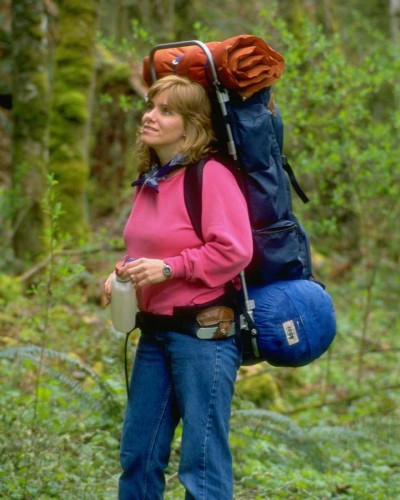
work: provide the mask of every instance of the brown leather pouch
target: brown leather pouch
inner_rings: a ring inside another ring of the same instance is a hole
[[[234,321],[234,310],[225,306],[216,306],[214,307],[210,307],[203,310],[196,315],[196,320],[201,328],[199,329],[198,336],[202,335],[206,335],[206,331],[209,331],[210,338],[217,339],[225,338],[232,335],[233,330],[232,325]]]

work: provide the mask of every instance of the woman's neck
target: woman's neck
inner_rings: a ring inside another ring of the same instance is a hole
[[[175,157],[180,153],[174,149],[162,148],[155,150],[157,156],[161,167],[167,164]]]

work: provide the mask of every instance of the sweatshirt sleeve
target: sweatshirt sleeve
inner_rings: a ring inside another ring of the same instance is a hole
[[[191,282],[200,281],[211,287],[220,286],[237,276],[250,262],[252,255],[252,236],[247,206],[246,202],[234,176],[225,166],[214,160],[209,160],[204,167],[203,174],[202,197],[202,232],[205,243],[197,248],[189,248],[184,250],[177,256],[164,259],[172,268],[174,278],[182,278]]]

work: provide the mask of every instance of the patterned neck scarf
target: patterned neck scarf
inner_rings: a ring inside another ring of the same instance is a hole
[[[164,179],[173,171],[179,168],[187,162],[184,156],[178,153],[171,161],[165,165],[160,167],[158,163],[154,163],[151,167],[149,171],[143,174],[135,181],[130,184],[133,186],[138,186],[145,185],[153,189],[158,192],[158,182]]]

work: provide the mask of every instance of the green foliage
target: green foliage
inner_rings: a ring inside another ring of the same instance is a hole
[[[96,407],[106,413],[116,413],[121,414],[119,402],[113,389],[105,382],[101,378],[92,368],[84,363],[76,356],[33,345],[28,344],[23,346],[6,348],[0,351],[0,358],[7,358],[13,360],[17,360],[23,364],[23,360],[30,360],[35,364],[42,367],[43,371],[47,372],[50,376],[51,384],[58,384],[63,385],[79,397],[92,408]],[[40,404],[43,398],[47,399],[52,390],[46,390],[44,385],[39,387],[38,403]],[[68,373],[75,373],[78,378],[70,377]],[[91,392],[85,391],[85,386],[91,388]]]
[[[58,99],[54,104],[65,119],[76,122],[77,124],[81,123],[85,123],[88,118],[88,111],[86,108],[86,96],[78,91],[71,90],[61,93]]]
[[[102,88],[107,88],[108,86],[112,86],[118,83],[126,84],[129,79],[129,66],[125,63],[117,61],[110,61],[110,64],[106,72],[103,73],[101,84]]]
[[[123,37],[122,39],[118,40],[111,36],[105,36],[102,32],[98,32],[98,40],[101,47],[108,49],[114,55],[122,56],[125,59],[129,57],[134,57],[140,59],[146,54],[149,48],[157,43],[154,36],[137,18],[133,18],[130,22],[129,36]]]
[[[278,411],[285,411],[280,397],[279,388],[277,381],[273,375],[267,371],[261,372],[259,370],[253,374],[249,374],[239,379],[236,383],[236,393],[242,398],[253,402],[257,406],[261,408],[269,408]]]
[[[117,467],[109,467],[110,463],[117,464],[118,456],[118,437],[115,431],[115,424],[104,408],[100,410],[86,404],[81,396],[77,397],[75,392],[65,390],[65,385],[52,377],[42,384],[37,394],[39,405],[35,416],[33,400],[28,387],[31,369],[20,360],[16,364],[0,360],[0,371],[2,378],[6,369],[11,380],[20,381],[21,386],[2,383],[2,411],[0,417],[0,497],[12,499],[31,498],[97,498],[101,499],[112,498],[115,491]]]
[[[4,306],[11,302],[22,293],[23,289],[22,285],[19,281],[15,279],[15,277],[8,274],[0,274],[0,305]]]
[[[50,254],[31,279],[31,287],[24,293],[19,279],[2,280],[6,287],[1,298],[7,302],[7,315],[0,316],[0,382],[2,386],[0,428],[0,496],[6,498],[83,498],[87,495],[96,498],[107,498],[110,491],[115,491],[119,437],[116,422],[122,421],[122,411],[125,394],[121,366],[122,350],[119,343],[110,349],[109,341],[99,346],[100,334],[105,332],[108,340],[111,332],[107,322],[92,316],[82,292],[88,277],[82,264],[62,252],[63,243],[59,238],[58,224],[62,209],[55,191],[58,182],[49,176],[49,191],[42,208],[49,217],[47,236]],[[81,474],[87,476],[83,484]],[[107,366],[107,377],[103,376]],[[115,464],[111,469],[109,463]]]
[[[378,33],[370,33],[372,40],[364,47],[362,64],[352,60],[347,54],[340,36],[327,37],[318,26],[305,21],[301,31],[301,37],[295,37],[280,19],[274,26],[279,29],[281,49],[286,61],[286,69],[275,90],[276,97],[286,123],[286,153],[312,194],[311,210],[308,206],[303,210],[305,216],[311,219],[310,224],[311,232],[317,237],[326,235],[327,229],[333,237],[324,239],[325,245],[347,253],[350,259],[360,258],[364,249],[375,252],[383,246],[391,252],[398,247],[398,241],[390,231],[400,214],[395,202],[399,195],[399,172],[397,159],[400,153],[398,111],[399,96],[396,82],[399,64],[395,51]]]
[[[8,498],[84,498],[86,494],[96,498],[107,498],[107,492],[115,491],[118,456],[119,427],[125,395],[122,373],[122,339],[115,338],[115,347],[110,349],[112,334],[107,320],[102,327],[99,318],[93,317],[82,297],[82,266],[74,264],[64,257],[60,260],[55,257],[29,296],[15,300],[8,306],[8,318],[1,318],[0,370],[2,413],[0,420],[0,477],[0,496]],[[24,317],[19,316],[20,308],[24,310]],[[102,333],[105,338],[99,346]],[[82,483],[82,473],[87,478]]]

